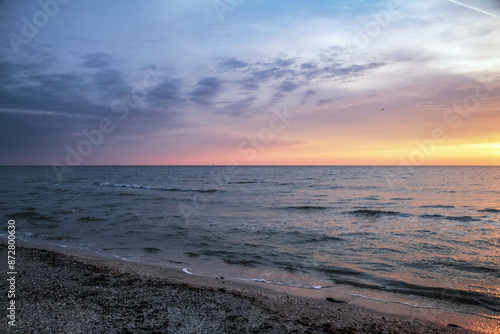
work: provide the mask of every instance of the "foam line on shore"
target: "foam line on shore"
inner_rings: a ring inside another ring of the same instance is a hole
[[[69,266],[74,260],[102,268],[113,275],[116,270],[127,275],[138,275],[157,281],[175,282],[182,285],[197,286],[207,293],[214,291],[214,287],[224,292],[229,288],[241,295],[243,291],[252,295],[256,294],[260,296],[275,295],[293,297],[294,300],[317,304],[320,309],[324,308],[326,313],[328,303],[325,304],[325,296],[336,299],[349,294],[341,291],[330,291],[322,289],[311,289],[297,288],[281,285],[273,285],[277,289],[270,289],[268,283],[247,280],[248,284],[230,278],[218,281],[213,278],[196,275],[191,273],[187,270],[172,269],[139,262],[127,262],[118,258],[102,257],[93,252],[64,248],[57,248],[44,245],[18,245],[32,251],[42,250],[56,254],[62,254],[71,257],[67,258],[58,256],[61,260],[67,262]],[[492,328],[496,325],[500,327],[500,321],[492,319],[486,319],[482,321],[476,316],[471,316],[449,312],[445,310],[432,310],[418,308],[422,311],[415,312],[416,307],[403,303],[391,303],[384,308],[384,302],[362,298],[351,294],[352,299],[346,302],[351,312],[362,312],[367,317],[374,317],[378,314],[385,314],[386,320],[388,316],[403,319],[418,319],[439,324],[456,323],[465,328],[468,323],[475,324],[480,324],[486,328]],[[397,304],[404,307],[395,308],[393,304]],[[65,282],[64,275],[60,279]],[[288,304],[289,297],[285,300]],[[494,331],[487,332],[483,333],[494,333]],[[38,264],[32,267],[40,267]],[[0,242],[5,244],[4,240]],[[48,263],[49,266],[54,264]],[[448,333],[444,331],[440,333]]]

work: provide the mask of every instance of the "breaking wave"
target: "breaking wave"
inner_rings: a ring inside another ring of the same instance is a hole
[[[160,191],[170,191],[193,192],[202,192],[200,193],[217,192],[221,190],[217,189],[196,189],[177,187],[165,187],[151,186],[124,184],[113,184],[108,182],[104,182],[102,183],[98,183],[99,186],[106,186],[122,188],[139,189],[153,190]]]

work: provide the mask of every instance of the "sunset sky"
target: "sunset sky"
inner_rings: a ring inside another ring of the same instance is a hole
[[[123,164],[148,165],[196,165],[237,163],[245,165],[500,165],[500,2],[496,0],[460,1],[435,0],[413,1],[191,0],[187,1],[159,0],[144,1],[118,0],[103,1],[55,0],[30,1],[0,0],[0,164],[68,165]]]

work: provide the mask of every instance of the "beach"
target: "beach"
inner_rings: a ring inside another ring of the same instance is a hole
[[[2,333],[328,333],[474,333],[454,324],[432,323],[418,317],[390,315],[367,309],[333,297],[327,299],[312,298],[270,289],[254,284],[233,281],[222,277],[203,277],[190,275],[182,271],[94,256],[83,252],[68,254],[26,245],[22,247],[17,246],[16,251],[17,275],[16,280],[16,316],[15,327],[9,326],[4,318],[0,326]],[[1,246],[2,261],[6,259],[6,247],[4,242]],[[485,326],[482,332],[494,332],[494,328]],[[7,298],[2,300],[2,310],[6,308]]]

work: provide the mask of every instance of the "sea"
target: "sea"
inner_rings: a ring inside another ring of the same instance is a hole
[[[30,243],[83,250],[102,256],[178,269],[190,274],[211,277],[223,276],[297,288],[342,292],[363,298],[402,303],[423,308],[436,308],[500,319],[500,167],[321,166],[82,166],[69,168],[59,173],[51,167],[0,167],[1,190],[0,205],[3,221],[2,236],[7,237],[7,220],[16,220],[16,237]]]

